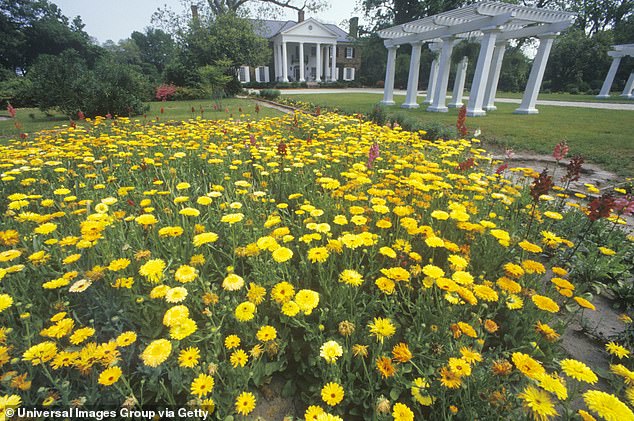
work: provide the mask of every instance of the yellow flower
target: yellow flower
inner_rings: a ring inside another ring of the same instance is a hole
[[[549,297],[539,295],[535,294],[531,298],[536,307],[540,309],[551,313],[555,313],[559,311],[559,305]]]
[[[325,384],[321,390],[321,396],[323,401],[330,406],[334,406],[338,404],[343,400],[344,396],[344,390],[342,386],[334,382],[330,382]]]
[[[6,294],[0,294],[0,312],[2,312],[13,305],[13,299],[10,295]]]
[[[294,302],[298,305],[299,309],[307,315],[311,314],[312,310],[313,310],[318,306],[319,302],[319,294],[313,290],[303,289],[298,291],[294,298]]]
[[[132,331],[127,331],[119,335],[116,339],[116,343],[118,347],[125,347],[130,345],[136,341],[137,337],[136,333]]]
[[[240,213],[235,213],[233,214],[228,214],[221,217],[221,222],[227,223],[231,225],[232,225],[243,220],[244,218],[244,214]]]
[[[236,399],[235,404],[235,408],[238,413],[245,416],[251,413],[255,409],[256,403],[256,398],[252,393],[248,392],[242,392]]]
[[[325,247],[314,247],[309,250],[307,256],[309,260],[313,263],[318,263],[316,262],[322,263],[326,261],[329,255],[329,250]]]
[[[383,343],[383,339],[393,336],[396,331],[396,329],[394,325],[389,318],[375,317],[372,323],[368,325],[371,335],[376,337],[379,342]]]
[[[177,281],[183,283],[188,283],[194,281],[198,276],[198,270],[192,266],[186,265],[181,265],[176,271],[174,276]]]
[[[532,386],[527,386],[523,392],[518,395],[520,399],[522,399],[524,407],[530,409],[535,419],[538,419],[543,421],[548,420],[552,417],[559,415],[555,408],[555,406],[547,392],[536,388]]]
[[[612,341],[605,345],[606,350],[612,355],[616,356],[620,359],[627,358],[629,358],[630,352],[630,351],[621,345],[618,344]]]
[[[113,366],[108,368],[102,372],[99,376],[98,382],[103,385],[108,386],[113,384],[118,381],[118,380],[122,374],[121,368],[117,366]]]
[[[282,304],[287,302],[291,300],[295,295],[295,291],[293,285],[285,281],[284,281],[275,285],[271,291],[271,296],[277,303]]]
[[[393,347],[392,351],[393,359],[401,363],[405,363],[411,360],[413,356],[407,344],[402,342]]]
[[[272,256],[275,261],[279,263],[282,263],[287,261],[291,259],[293,255],[293,251],[288,248],[284,247],[280,247],[273,251]]]
[[[320,348],[320,357],[324,358],[327,363],[335,363],[339,357],[343,356],[343,349],[339,343],[333,340],[331,340],[324,343]]]
[[[144,350],[140,356],[146,366],[156,367],[165,362],[171,353],[172,349],[172,345],[171,342],[165,339],[159,339],[151,342]]]
[[[241,342],[240,338],[236,335],[232,334],[233,335],[228,335],[225,339],[224,344],[226,348],[230,350],[231,349],[239,347]]]
[[[191,387],[191,394],[199,397],[203,397],[209,394],[213,390],[214,384],[214,378],[204,373],[200,373],[192,382]]]
[[[191,368],[195,367],[198,363],[200,357],[200,353],[198,347],[188,347],[190,348],[182,349],[179,353],[179,357],[178,359],[180,367]]]
[[[514,364],[518,370],[528,377],[536,379],[538,376],[546,373],[545,370],[539,361],[534,360],[533,358],[526,354],[518,352],[512,353],[512,359]]]
[[[153,214],[144,214],[135,218],[135,222],[136,222],[140,225],[147,227],[156,224],[158,221]]]
[[[339,276],[339,282],[344,283],[348,285],[356,287],[360,286],[363,282],[363,276],[355,270],[345,269]]]
[[[230,291],[235,291],[241,289],[244,285],[244,280],[241,276],[231,273],[225,277],[222,284],[223,289]]]
[[[193,243],[195,247],[199,247],[205,244],[212,243],[218,240],[218,235],[212,232],[206,232],[204,233],[198,234],[193,237]]]
[[[408,406],[402,403],[398,402],[392,407],[392,416],[394,417],[394,421],[414,421],[414,414]]]
[[[634,413],[622,402],[615,396],[601,391],[593,390],[583,393],[583,398],[589,409],[608,421],[634,420]]]
[[[276,339],[277,335],[277,331],[274,327],[269,325],[266,325],[261,327],[258,331],[256,335],[257,339],[263,342],[271,341]]]
[[[184,318],[173,324],[170,328],[170,338],[177,340],[181,340],[189,336],[197,331],[197,325],[195,321],[189,318]]]
[[[579,381],[588,382],[586,383],[594,384],[598,381],[598,377],[596,375],[587,365],[582,362],[572,359],[563,359],[560,363],[562,369],[567,376]]]
[[[180,215],[187,216],[196,217],[200,215],[200,211],[194,208],[188,207],[181,209],[179,212]]]
[[[254,315],[256,307],[253,303],[249,302],[243,302],[236,307],[235,312],[235,316],[238,321],[243,322],[251,320],[255,317]]]
[[[161,259],[151,259],[141,266],[139,270],[139,274],[147,278],[148,281],[152,283],[158,283],[164,276],[163,272],[167,264]]]

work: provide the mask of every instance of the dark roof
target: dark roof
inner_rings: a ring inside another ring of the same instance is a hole
[[[270,39],[278,34],[291,28],[298,24],[297,22],[289,20],[285,21],[273,20],[253,20],[250,21],[253,23],[256,34],[265,38]],[[349,36],[348,33],[337,26],[333,24],[326,24],[319,22],[337,35],[337,42],[353,42],[356,40]]]

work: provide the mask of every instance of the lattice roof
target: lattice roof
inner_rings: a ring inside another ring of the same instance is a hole
[[[576,17],[575,13],[548,10],[488,1],[484,1],[379,31],[379,36],[385,39],[386,46],[425,41],[437,41],[441,38],[451,36],[461,38],[482,36],[484,31],[495,28],[501,29],[498,39],[510,39],[559,32],[570,26]]]

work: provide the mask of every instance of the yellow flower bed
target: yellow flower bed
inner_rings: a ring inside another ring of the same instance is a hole
[[[563,199],[534,201],[528,191],[539,175],[528,169],[515,170],[509,178],[495,173],[495,165],[475,140],[428,141],[426,136],[334,114],[315,117],[298,114],[253,122],[192,120],[180,123],[145,125],[127,119],[94,121],[90,129],[74,128],[37,133],[31,140],[11,141],[0,148],[3,221],[0,233],[0,380],[5,396],[0,399],[0,417],[9,408],[115,408],[119,411],[183,407],[222,419],[230,415],[252,416],[263,398],[261,387],[273,378],[284,383],[282,393],[304,403],[305,419],[518,419],[528,414],[539,420],[572,413],[570,402],[584,385],[598,382],[592,367],[558,354],[557,342],[565,324],[579,309],[593,307],[569,275],[576,238],[563,224],[586,216]],[[583,396],[588,407],[578,416],[625,420],[634,416],[624,401],[634,393],[629,389],[618,393],[586,392]],[[612,371],[630,386],[634,377],[622,361]],[[612,342],[607,350],[626,359],[630,350]]]

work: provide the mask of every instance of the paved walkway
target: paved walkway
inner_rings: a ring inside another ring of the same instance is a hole
[[[553,100],[537,100],[537,105],[572,107],[599,109],[625,110],[634,111],[634,103],[630,104],[624,103],[594,102],[555,101]],[[383,94],[383,89],[373,88],[348,88],[344,89],[296,89],[280,90],[285,95],[314,94],[353,93],[362,93]],[[499,98],[495,102],[506,103],[521,104],[521,99]],[[394,90],[394,95],[406,95],[406,90]],[[419,102],[423,100],[420,98],[424,98],[425,91],[419,91]],[[469,99],[465,96],[464,101]]]

